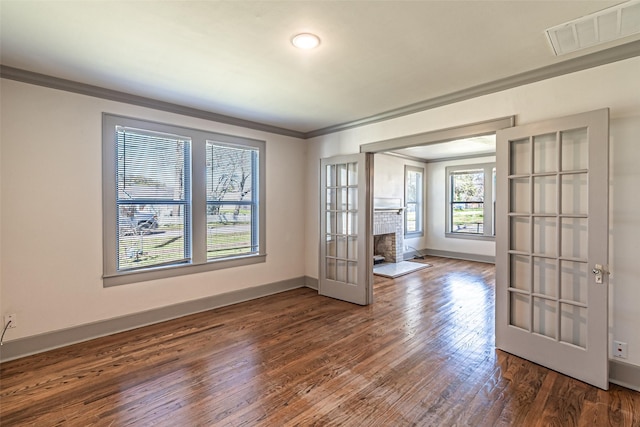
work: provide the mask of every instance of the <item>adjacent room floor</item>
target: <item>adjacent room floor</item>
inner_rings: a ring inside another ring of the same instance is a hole
[[[303,288],[191,316],[0,364],[0,425],[73,426],[101,425],[228,426],[451,426],[455,425],[482,426],[640,426],[640,393],[613,385],[606,392],[494,349],[494,266],[487,264],[430,257],[423,261],[433,266],[395,279],[375,277],[375,304],[363,307],[319,296],[313,289]]]

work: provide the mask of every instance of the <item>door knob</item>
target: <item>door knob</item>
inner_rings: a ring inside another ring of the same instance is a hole
[[[592,271],[592,272],[595,276],[595,281],[598,285],[603,283],[603,275],[604,271],[603,270],[603,266],[599,264],[596,264]]]

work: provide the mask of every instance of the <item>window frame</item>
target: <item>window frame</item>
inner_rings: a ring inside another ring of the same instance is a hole
[[[495,240],[495,226],[494,222],[495,208],[494,172],[496,165],[495,161],[488,163],[468,163],[452,166],[445,167],[446,183],[446,199],[445,214],[446,222],[445,237],[450,238],[457,238],[477,240]],[[470,170],[479,170],[483,170],[484,176],[483,220],[483,234],[467,233],[457,233],[452,231],[453,223],[452,213],[453,195],[453,191],[452,178],[456,172]]]
[[[102,157],[103,235],[103,286],[107,287],[145,281],[242,266],[266,262],[266,141],[247,138],[124,116],[103,113],[102,122]],[[189,137],[191,141],[190,160],[191,183],[190,200],[191,216],[185,234],[190,233],[191,261],[186,263],[153,266],[142,269],[117,271],[117,241],[118,227],[116,198],[117,194],[117,166],[116,151],[117,139],[116,130],[117,126]],[[258,251],[254,254],[245,254],[207,260],[207,231],[206,158],[205,153],[207,141],[256,149],[258,154],[258,185],[256,201],[258,208],[258,223],[252,225],[257,226],[258,242]]]
[[[405,165],[404,172],[404,192],[405,200],[404,231],[404,236],[408,238],[419,237],[424,236],[424,213],[425,209],[424,202],[424,195],[425,187],[424,183],[425,177],[425,169],[417,166]],[[416,206],[416,226],[417,230],[409,232],[407,227],[408,221],[407,212],[408,214],[408,177],[410,172],[420,173],[419,188],[417,191],[415,204]]]

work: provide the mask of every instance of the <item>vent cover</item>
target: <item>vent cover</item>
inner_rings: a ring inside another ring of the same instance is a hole
[[[575,51],[632,35],[640,32],[640,0],[633,0],[621,4],[551,28],[546,30],[547,35],[556,56],[565,54]]]

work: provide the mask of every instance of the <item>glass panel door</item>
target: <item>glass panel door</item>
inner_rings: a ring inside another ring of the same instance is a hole
[[[498,238],[496,244],[496,344],[499,348],[603,388],[608,388],[607,315],[607,285],[606,274],[595,277],[590,271],[607,263],[608,223],[608,109],[499,131],[497,152],[498,188]]]
[[[369,163],[372,157],[366,153],[325,159],[321,163],[321,233],[319,293],[328,296],[363,305],[369,304],[372,300],[372,273],[371,214],[368,192],[371,186]]]

